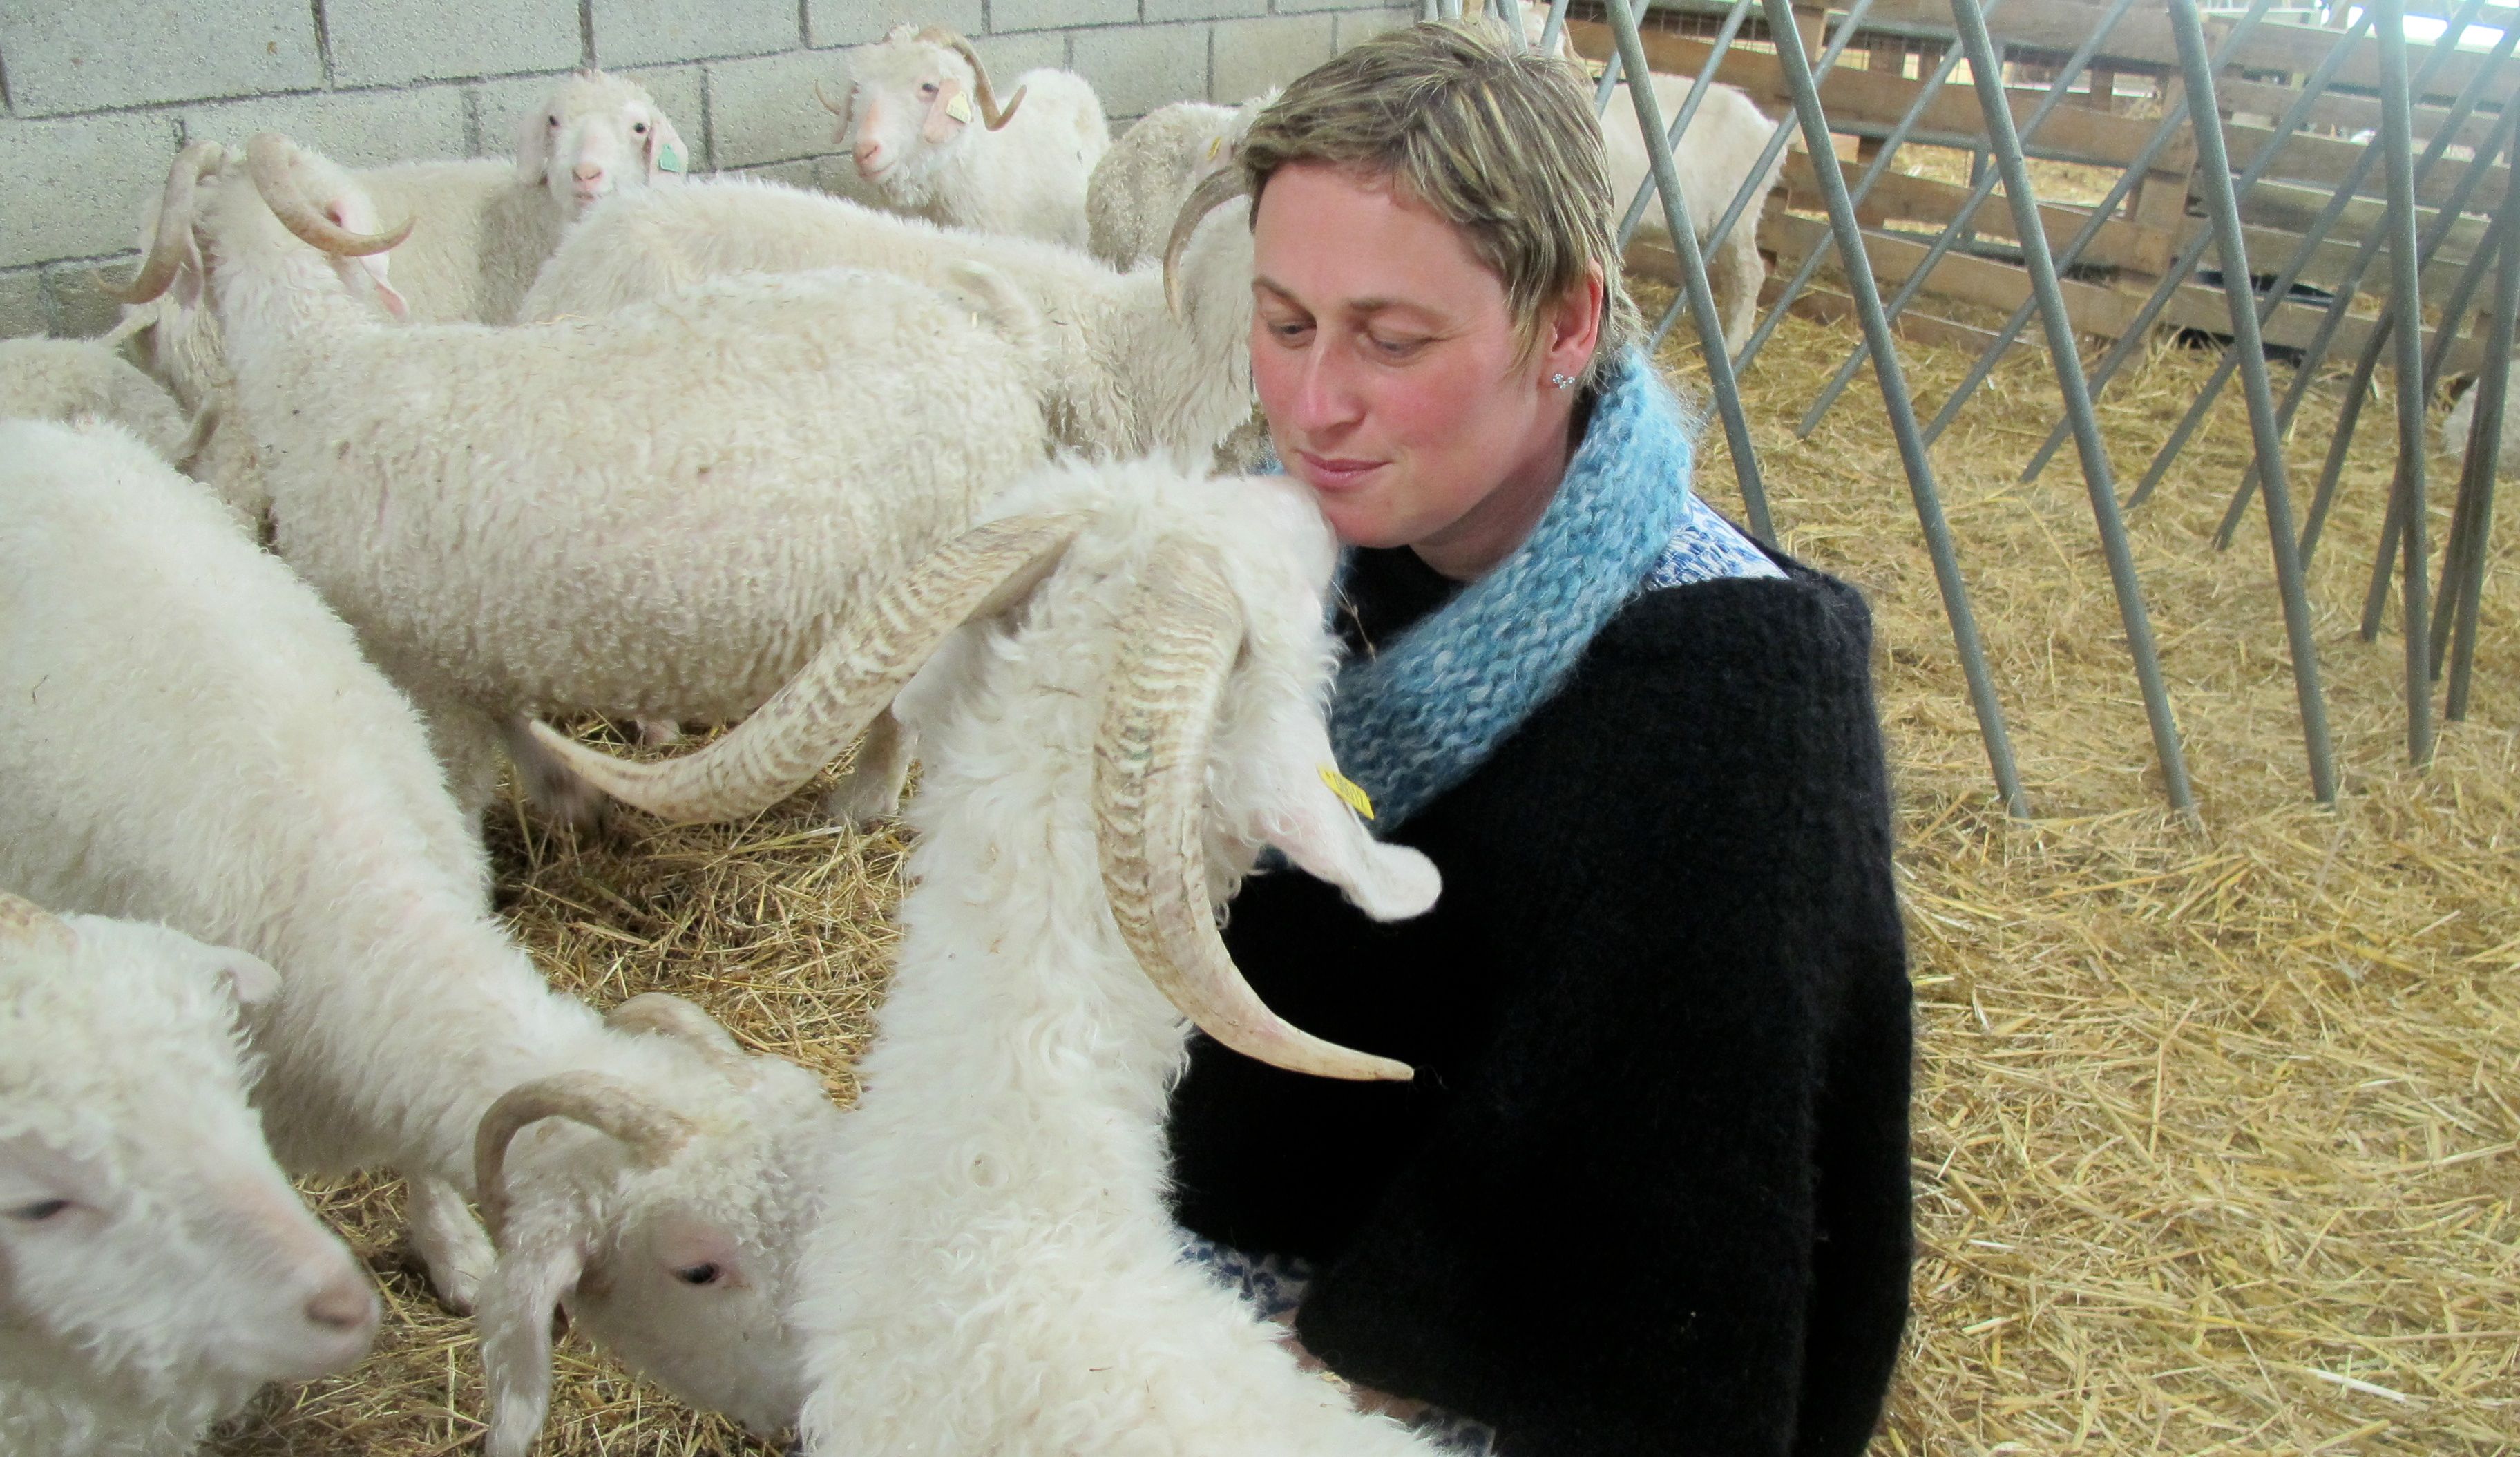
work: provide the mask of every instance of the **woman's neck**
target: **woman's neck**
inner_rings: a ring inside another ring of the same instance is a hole
[[[1562,391],[1553,391],[1545,401],[1532,437],[1534,446],[1508,469],[1501,483],[1468,512],[1437,532],[1410,545],[1419,558],[1440,574],[1462,583],[1477,580],[1506,560],[1527,539],[1556,494],[1576,446],[1575,398]]]

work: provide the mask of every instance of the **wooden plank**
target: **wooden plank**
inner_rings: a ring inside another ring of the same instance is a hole
[[[2285,182],[2260,182],[2239,200],[2243,223],[2297,233],[2305,231],[2333,199],[2330,191]],[[2385,225],[2386,207],[2382,200],[2357,197],[2350,201],[2328,237],[2349,244],[2359,244],[2368,233]],[[2462,256],[2473,255],[2488,223],[2481,217],[2464,214],[2451,225],[2443,247]],[[2417,235],[2428,234],[2438,223],[2440,209],[2417,206]]]
[[[2135,159],[2150,139],[2155,123],[2066,104],[2056,109],[2024,147],[2034,157],[2123,166]],[[1839,66],[1822,78],[1820,96],[1834,132],[1876,135],[1898,123],[1925,83]],[[1726,53],[1717,79],[1741,88],[1774,114],[1781,115],[1792,105],[1777,56],[1773,54],[1734,47]],[[1982,114],[1970,88],[1946,86],[1929,104],[1917,126],[1952,145],[1967,146],[1986,138]],[[1695,76],[1712,51],[1708,44],[1666,33],[1648,32],[1642,35],[1651,66],[1659,72]],[[1606,25],[1592,22],[1569,22],[1568,27],[1582,55],[1604,56],[1610,43]],[[2174,141],[2156,163],[2156,170],[2184,172],[2192,162],[2192,142],[2184,138]],[[2026,121],[2041,94],[2015,91],[2010,96],[2016,124]]]
[[[2267,175],[2283,180],[2325,184],[2331,189],[2342,185],[2369,147],[2330,138],[2296,134],[2283,141]],[[2225,133],[2234,171],[2247,168],[2275,139],[2274,129],[2236,123],[2226,124]],[[2446,205],[2458,185],[2464,164],[2437,164],[2417,187],[2417,201],[2437,205]],[[2509,190],[2510,167],[2498,164],[2482,180],[2468,205],[2470,210],[2489,211]],[[2376,197],[2385,195],[2384,167],[2372,166],[2357,193]]]
[[[2041,0],[2034,4],[2008,5],[1988,18],[1989,31],[1999,43],[2066,55],[2076,49],[2105,16],[2104,8],[2079,0]],[[2268,21],[2257,25],[2228,63],[2228,68],[2304,74],[2315,68],[2345,33],[2339,29]],[[2138,62],[2169,68],[2180,64],[2167,14],[2147,8],[2130,13],[2109,32],[2099,56],[2114,63]],[[1949,0],[1874,0],[1866,23],[1915,34],[1950,34]],[[2335,79],[2347,85],[2377,87],[2380,72],[2377,40],[2366,35],[2355,41]],[[2454,53],[2434,76],[2430,94],[2452,96],[2483,67],[2483,52]],[[2418,66],[2431,47],[2413,47],[2409,63]]]
[[[2243,241],[2253,272],[2269,276],[2285,268],[2299,249],[2303,238],[2297,232],[2243,225]],[[2354,244],[2330,238],[2320,243],[2297,279],[2311,287],[2332,290],[2341,284],[2360,249]],[[2469,262],[2467,254],[2445,247],[2423,272],[2421,286],[2427,297],[2438,297],[2456,281]],[[2362,281],[2363,290],[2385,293],[2389,285],[2388,249],[2384,246]],[[2179,242],[2182,249],[2198,235],[2215,231],[2209,221],[2192,217]],[[2202,266],[2220,267],[2219,249],[2209,243],[2202,256]]]
[[[1919,221],[1939,227],[1958,215],[1972,190],[1931,179],[1894,172],[1881,176],[1867,199],[1861,216],[1868,227],[1892,219]],[[2103,225],[2082,256],[2085,263],[2112,267],[2136,267],[2156,275],[2165,267],[2177,241],[2175,234],[2113,218]],[[2060,205],[2042,205],[2041,215],[2051,249],[2060,252],[2087,224],[2091,210]],[[1790,156],[1782,174],[1789,191],[1789,205],[1811,211],[1821,210],[1812,159],[1800,153]],[[2018,241],[2011,208],[1999,190],[1977,208],[1974,223],[1979,235]],[[1862,172],[1860,167],[1840,166],[1850,194]]]
[[[2380,104],[2377,98],[2327,90],[2313,102],[2303,124],[2348,130],[2377,130],[2380,124]],[[2301,88],[2249,81],[2220,80],[2217,87],[2218,100],[2225,110],[2281,117],[2301,95]],[[2458,146],[2480,146],[2500,123],[2500,114],[2481,107],[2469,114],[2452,140]],[[2429,141],[2447,124],[2450,114],[2447,108],[2425,106],[2414,109],[2413,127],[2418,144]]]
[[[1996,341],[1994,332],[1929,314],[1912,304],[1893,321],[1893,332],[1902,339],[1923,344],[1956,348],[1973,356],[1983,356]],[[1847,295],[1808,287],[1788,309],[1796,316],[1825,323],[1854,322],[1857,318],[1854,302]],[[2005,356],[2044,355],[2045,350],[2026,339],[2017,339],[2007,345]],[[1781,281],[1772,277],[1769,287],[1762,291],[1762,308],[1771,306],[1781,294]]]
[[[2017,307],[2029,295],[2027,272],[2002,262],[1954,252],[1939,261],[1921,293],[2005,310]],[[2130,326],[2144,300],[2140,296],[2063,279],[2059,286],[2075,332],[2115,339]],[[1796,266],[1812,248],[1833,249],[1826,222],[1774,210],[1762,219],[1760,241],[1777,254],[1780,267]],[[2177,291],[2157,321],[2162,327],[2192,328],[2223,335],[2229,333],[2228,299],[2222,289],[2186,284]],[[1864,238],[1868,263],[1882,284],[1902,283],[1922,260],[1928,249],[1922,244],[1868,231]],[[2323,306],[2288,302],[2265,320],[2261,333],[2272,347],[2300,348],[2307,345],[2325,314]],[[2353,356],[2368,337],[2373,321],[2357,315],[2341,324],[2332,349]],[[2478,352],[2474,340],[2463,339],[2452,347],[2451,369],[2472,368]]]

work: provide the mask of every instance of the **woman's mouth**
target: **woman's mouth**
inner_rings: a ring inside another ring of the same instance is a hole
[[[1379,461],[1323,457],[1300,449],[1297,453],[1302,467],[1302,475],[1308,483],[1325,490],[1340,490],[1357,486],[1386,463]]]

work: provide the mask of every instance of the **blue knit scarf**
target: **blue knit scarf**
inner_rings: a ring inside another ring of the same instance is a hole
[[[1644,588],[1714,576],[1781,575],[1750,542],[1691,493],[1693,443],[1690,418],[1640,353],[1630,349],[1610,374],[1557,492],[1529,537],[1510,557],[1372,656],[1351,660],[1338,674],[1329,717],[1339,768],[1366,789],[1376,808],[1375,829],[1386,833],[1464,779],[1559,688],[1598,632]]]

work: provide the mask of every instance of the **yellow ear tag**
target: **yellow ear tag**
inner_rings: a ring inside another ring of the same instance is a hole
[[[972,109],[968,95],[959,91],[950,97],[944,110],[950,117],[958,121],[968,123],[972,117]]]
[[[1221,149],[1223,138],[1220,136],[1212,139],[1206,153],[1206,159],[1212,161],[1216,159]]]
[[[1330,766],[1323,764],[1318,771],[1323,782],[1342,800],[1367,820],[1372,820],[1375,816],[1370,797],[1362,788]]]

